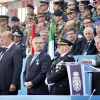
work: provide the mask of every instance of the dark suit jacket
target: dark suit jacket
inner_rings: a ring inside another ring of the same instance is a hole
[[[48,42],[46,42],[44,46],[44,47],[43,51],[47,53],[48,49]]]
[[[95,88],[97,90],[94,92],[94,95],[100,95],[100,72],[94,72],[92,73],[92,91],[91,91],[91,94]],[[100,53],[97,54],[95,58],[96,64],[94,67],[100,68],[100,55],[99,55]],[[99,56],[99,57],[98,57]]]
[[[17,89],[20,89],[20,78],[22,67],[23,58],[22,51],[18,46],[15,45],[17,44],[13,44],[4,54],[1,60],[0,61],[0,90],[9,90],[11,84],[12,84],[16,85]]]
[[[76,39],[73,44],[71,49],[71,53],[74,55],[80,55],[81,54],[80,49],[81,49],[82,41],[80,38],[76,38]]]
[[[89,47],[88,48],[86,56],[87,55],[96,54],[97,53],[97,49],[96,48],[94,38],[90,43]],[[81,50],[80,51],[82,55],[82,52],[87,42],[88,41],[84,41],[82,44]]]
[[[67,70],[66,66],[63,66],[63,65],[60,67],[56,66],[56,63],[57,65],[60,61],[69,62],[73,62],[76,60],[69,54],[71,53],[68,53],[66,54],[60,59],[55,60],[52,64],[52,65],[48,71],[47,76],[47,81],[50,85],[50,83],[56,83],[54,85],[50,86],[50,94],[53,95],[70,95],[69,84],[67,72]]]
[[[25,43],[24,45],[21,41],[16,45],[18,46],[22,49],[23,57],[24,59],[26,56],[26,48]]]
[[[51,60],[49,55],[42,51],[36,58],[31,65],[30,65],[33,55],[28,57],[26,64],[24,73],[23,74],[23,81],[26,82],[31,81],[33,85],[33,87],[29,89],[28,90],[28,94],[43,95],[49,94],[48,93],[48,88],[45,83],[46,73],[49,68],[51,65]],[[36,64],[37,58],[39,60],[39,64],[38,65]]]

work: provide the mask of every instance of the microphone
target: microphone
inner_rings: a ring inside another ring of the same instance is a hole
[[[97,89],[93,89],[93,91],[89,98],[89,100],[91,100],[91,99],[93,95],[96,90]]]

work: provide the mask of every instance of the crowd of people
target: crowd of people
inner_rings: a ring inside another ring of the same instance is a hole
[[[67,62],[75,62],[73,55],[92,55],[96,54],[100,52],[100,17],[99,19],[100,13],[100,0],[93,0],[93,5],[90,4],[90,2],[85,0],[77,2],[76,0],[68,0],[66,4],[66,9],[63,7],[65,6],[64,1],[60,0],[61,1],[54,1],[53,3],[53,7],[54,13],[52,13],[48,10],[49,8],[49,2],[47,1],[39,1],[40,3],[40,12],[37,13],[37,16],[34,12],[34,6],[30,4],[27,5],[27,14],[24,22],[20,22],[20,19],[16,16],[11,17],[12,25],[13,26],[9,26],[8,19],[9,21],[9,16],[4,15],[0,15],[0,81],[0,95],[14,95],[18,94],[18,90],[20,89],[20,76],[22,68],[23,61],[23,58],[27,58],[25,69],[23,73],[23,78],[24,86],[28,89],[27,94],[30,95],[45,95],[49,94],[54,95],[70,95],[69,83],[68,78],[67,71],[65,66],[60,66],[60,68],[57,64],[62,61]],[[48,50],[48,42],[50,26],[51,21],[53,22],[54,26],[54,40],[55,48],[54,46],[55,51],[54,56],[55,54],[55,59],[51,59],[49,55],[47,54]],[[94,75],[92,83],[94,84],[92,87],[93,89],[96,88],[96,90],[95,94],[100,94],[100,90],[98,87],[98,83],[95,82],[95,78],[98,77],[99,72],[98,74],[94,72]],[[98,54],[96,59],[94,60],[83,59],[82,62],[90,62],[96,67],[100,65],[99,60],[99,54]],[[32,27],[33,23],[36,27],[36,30],[34,39],[32,39]],[[34,53],[32,56],[31,52],[32,46],[34,49]]]

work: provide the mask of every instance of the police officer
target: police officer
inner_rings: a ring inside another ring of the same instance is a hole
[[[62,19],[63,15],[63,12],[60,10],[56,10],[54,13],[54,20],[56,23],[54,26],[54,31],[55,39],[56,43],[60,36],[61,38],[65,32],[65,23]]]
[[[16,30],[13,34],[14,38],[14,41],[18,47],[19,46],[22,50],[23,54],[23,58],[27,57],[26,56],[26,46],[21,42],[23,34],[20,30]]]
[[[47,73],[47,77],[45,81],[45,82],[49,87],[50,85],[50,95],[70,95],[69,83],[68,78],[66,66],[63,65],[59,66],[59,63],[62,62],[73,62],[75,61],[74,57],[70,54],[70,47],[73,43],[70,42],[70,41],[63,39],[59,39],[59,41],[57,42],[59,49],[60,57],[55,60],[52,64]]]

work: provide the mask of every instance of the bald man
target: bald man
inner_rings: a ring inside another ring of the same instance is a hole
[[[21,49],[12,41],[14,41],[13,34],[9,31],[5,31],[1,36],[2,45],[5,46],[5,50],[1,52],[3,53],[0,54],[0,95],[17,95],[18,93],[19,88],[20,90],[20,77],[22,68],[23,56]]]
[[[46,73],[48,69],[51,65],[51,61],[50,56],[43,51],[44,46],[44,42],[43,42],[42,38],[38,37],[35,37],[32,41],[32,45],[34,49],[34,55],[29,56],[26,62],[25,70],[23,74],[23,78],[24,84],[28,91],[27,92],[28,95],[47,95],[49,93],[48,90],[48,85],[47,87],[45,83]]]

